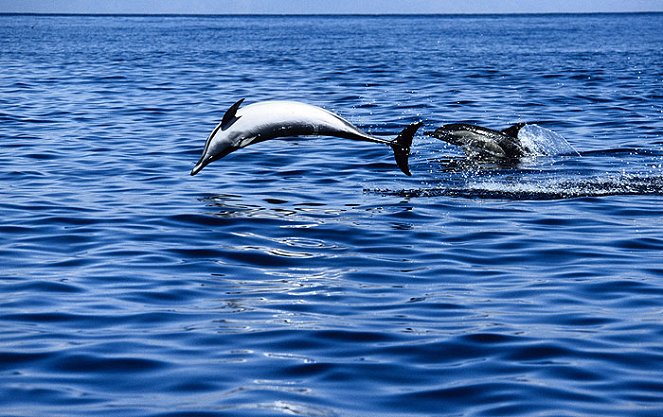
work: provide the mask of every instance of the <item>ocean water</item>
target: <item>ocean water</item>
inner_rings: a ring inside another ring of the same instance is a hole
[[[5,416],[629,416],[663,416],[663,14],[616,15],[313,17],[0,16],[0,415]],[[326,137],[268,141],[236,152],[189,177],[208,135],[230,105],[244,96],[247,103],[271,99],[300,100],[332,110],[373,135],[392,138],[408,123],[421,120],[426,124],[414,139],[409,178],[399,171],[387,146]],[[445,123],[466,122],[499,129],[519,121],[531,121],[565,139],[579,154],[539,156],[506,166],[468,162],[461,150],[422,134]]]

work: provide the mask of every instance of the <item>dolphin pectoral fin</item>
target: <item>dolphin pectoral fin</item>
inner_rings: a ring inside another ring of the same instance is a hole
[[[390,144],[392,148],[397,165],[403,173],[409,176],[413,175],[409,170],[409,158],[412,141],[414,135],[423,124],[423,122],[419,122],[413,123],[406,127]]]

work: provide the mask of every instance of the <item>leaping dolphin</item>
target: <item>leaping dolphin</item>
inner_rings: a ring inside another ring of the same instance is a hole
[[[426,135],[431,136],[457,146],[461,146],[468,157],[472,157],[482,159],[518,159],[533,152],[518,138],[518,132],[528,123],[517,123],[503,130],[499,131],[474,125],[458,123],[460,124],[448,124],[441,127],[432,132],[425,132]]]
[[[195,175],[209,164],[241,148],[271,139],[298,136],[331,136],[355,140],[379,143],[388,145],[392,148],[397,165],[406,175],[411,175],[408,165],[408,161],[412,139],[422,122],[413,123],[407,127],[393,140],[380,139],[363,132],[344,119],[337,115],[319,107],[295,101],[269,101],[254,103],[240,109],[244,99],[240,99],[227,110],[221,121],[208,137],[201,158],[191,171],[191,176]]]

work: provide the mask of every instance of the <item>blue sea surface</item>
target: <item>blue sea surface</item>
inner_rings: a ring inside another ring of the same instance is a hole
[[[594,416],[655,417],[663,413],[663,14],[608,14],[604,15],[212,17],[0,15],[0,416],[61,416]],[[230,105],[244,96],[247,103],[275,99],[299,100],[329,109],[374,135],[392,139],[408,124],[420,120],[426,124],[415,137],[410,162],[411,178],[400,173],[387,146],[328,137],[268,141],[238,151],[189,176],[209,134]],[[567,140],[579,154],[542,156],[506,166],[471,163],[460,149],[422,134],[446,123],[463,122],[501,129],[520,121],[533,121]]]

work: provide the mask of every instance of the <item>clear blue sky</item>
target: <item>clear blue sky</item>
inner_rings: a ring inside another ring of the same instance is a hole
[[[210,14],[297,14],[356,13],[360,14],[391,13],[539,13],[562,12],[620,12],[663,11],[663,0],[499,0],[315,0],[106,0],[102,1],[84,0],[0,0],[0,12],[55,13],[137,13]]]

